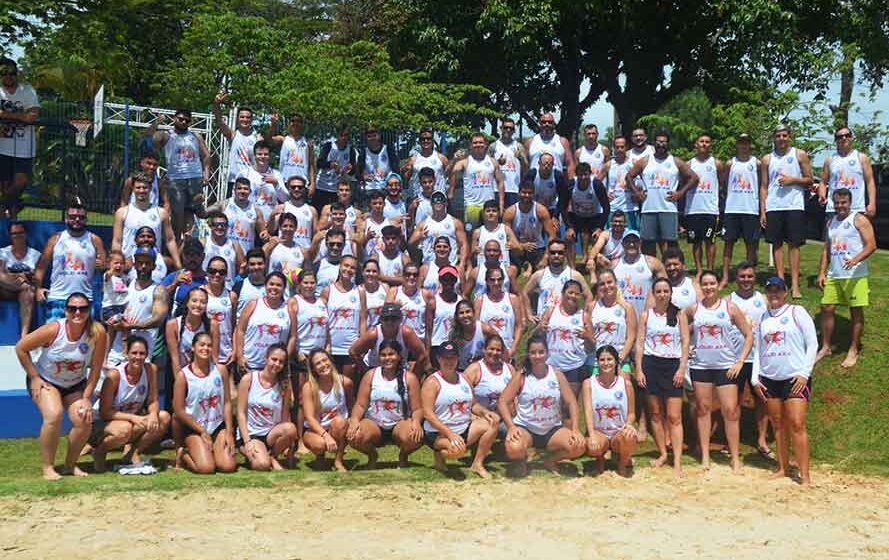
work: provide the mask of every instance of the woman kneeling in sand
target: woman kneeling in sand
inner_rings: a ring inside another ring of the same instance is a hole
[[[341,375],[336,368],[329,354],[323,350],[313,350],[308,357],[308,380],[302,386],[302,403],[304,414],[303,442],[308,449],[317,456],[318,463],[325,458],[327,452],[335,453],[334,468],[340,472],[345,472],[343,458],[345,453],[348,422],[349,406],[352,402],[353,385],[350,379]]]

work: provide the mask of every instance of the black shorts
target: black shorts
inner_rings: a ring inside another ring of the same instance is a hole
[[[690,369],[691,378],[693,382],[704,383],[709,383],[719,387],[729,385],[736,385],[740,388],[743,388],[744,379],[741,373],[734,379],[730,379],[726,376],[728,369]]]
[[[733,243],[739,239],[749,243],[755,242],[760,239],[762,229],[760,219],[758,215],[748,214],[725,214],[723,218],[724,233],[723,234],[723,240],[728,243]]]
[[[384,429],[380,427],[381,437],[380,441],[378,445],[380,447],[385,445],[394,443],[393,435],[394,427],[391,429]]]
[[[569,383],[581,383],[585,380],[590,377],[589,370],[585,364],[579,367],[568,370],[563,370],[563,374]]]
[[[805,244],[806,234],[806,219],[804,210],[787,210],[785,211],[771,211],[766,213],[767,223],[765,233],[766,238],[769,243],[776,244],[788,243],[792,245],[801,245]]]
[[[646,386],[645,391],[651,395],[663,397],[676,397],[681,398],[683,394],[683,384],[676,388],[673,384],[673,378],[679,366],[680,359],[676,358],[664,358],[656,356],[647,355],[643,355],[642,362],[642,366],[646,381]]]
[[[541,247],[532,251],[518,250],[510,251],[510,261],[520,269],[527,263],[531,264],[532,269],[536,269],[544,255],[545,248]]]
[[[578,233],[581,232],[591,233],[597,229],[602,229],[607,218],[607,216],[603,214],[598,214],[588,217],[580,216],[572,212],[568,212],[568,224],[575,229]]]
[[[183,424],[182,427],[182,434],[183,442],[189,435],[201,435],[197,432],[196,432],[190,427]],[[225,424],[223,421],[210,435],[212,440],[215,442],[216,437],[221,431],[225,429]]]
[[[44,383],[46,383],[57,389],[63,399],[64,398],[70,395],[83,391],[87,383],[87,378],[85,378],[74,385],[67,387],[63,387],[49,381],[41,377]],[[26,375],[26,388],[30,396],[31,393],[31,378]]]
[[[349,355],[331,355],[332,360],[335,366],[340,373],[342,373],[345,366],[349,366],[353,365],[353,361]]]
[[[694,243],[706,240],[711,241],[716,237],[717,229],[717,216],[709,214],[693,214],[685,216],[684,223],[687,233],[688,241]]]
[[[5,155],[0,155],[0,182],[12,182],[17,174],[24,174],[30,176],[32,172],[32,158],[22,158]]]
[[[516,424],[527,431],[532,436],[532,446],[536,449],[541,450],[545,450],[550,440],[558,430],[562,429],[562,426],[557,426],[551,429],[547,432],[543,434],[536,434],[526,427]]]
[[[435,431],[426,431],[423,436],[425,444],[430,448],[434,448],[434,443],[438,437],[439,437],[440,433]],[[459,434],[463,441],[468,443],[469,431],[468,427],[463,433]]]
[[[794,379],[782,380],[774,380],[760,375],[759,380],[765,390],[767,398],[774,398],[782,400],[797,399],[802,399],[808,402],[811,398],[811,394],[812,380],[809,378],[805,387],[799,395],[792,395],[791,392],[795,381]]]

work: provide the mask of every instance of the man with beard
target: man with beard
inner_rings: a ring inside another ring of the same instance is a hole
[[[546,153],[551,154],[554,158],[554,169],[565,174],[568,179],[573,178],[575,171],[575,158],[569,140],[557,134],[556,129],[555,116],[551,113],[545,113],[540,116],[539,122],[539,132],[525,142],[525,148],[529,155],[531,169],[538,169],[541,156]]]
[[[535,323],[538,323],[545,310],[558,306],[560,301],[563,287],[568,280],[575,280],[580,283],[585,301],[592,301],[592,294],[588,285],[581,274],[566,265],[566,242],[558,238],[549,240],[546,254],[548,261],[544,268],[533,273],[525,286],[523,294],[526,317]],[[531,300],[534,293],[538,294],[537,300],[536,313],[532,313]]]

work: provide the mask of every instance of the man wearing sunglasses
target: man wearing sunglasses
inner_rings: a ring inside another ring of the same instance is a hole
[[[7,226],[11,245],[0,249],[0,299],[7,300],[18,300],[21,334],[22,338],[29,332],[32,316],[34,293],[33,273],[40,258],[40,252],[28,246],[25,226],[23,222],[13,221]]]
[[[422,128],[419,133],[419,152],[411,156],[402,167],[401,171],[405,181],[410,181],[411,185],[410,194],[415,195],[420,192],[419,177],[419,171],[427,167],[433,170],[435,174],[435,192],[447,193],[447,180],[450,170],[450,164],[448,158],[437,150],[434,141],[434,131],[430,128]]]
[[[165,161],[169,183],[168,194],[172,216],[172,224],[177,240],[192,228],[195,215],[202,218],[205,213],[203,206],[203,185],[209,182],[210,175],[211,155],[202,137],[188,129],[192,120],[190,109],[181,108],[176,110],[171,131],[157,130],[158,126],[166,120],[166,116],[161,113],[148,130],[157,146],[164,148]]]
[[[523,303],[525,307],[525,316],[536,324],[538,323],[545,310],[559,305],[564,284],[569,280],[575,280],[580,283],[586,303],[592,301],[593,297],[587,282],[581,274],[567,265],[566,260],[567,245],[565,241],[554,237],[547,243],[547,266],[533,273],[525,286],[523,294]],[[531,301],[535,292],[538,296],[537,300],[536,313],[532,312]]]
[[[0,209],[6,217],[14,218],[20,207],[20,198],[30,177],[35,149],[34,123],[38,117],[39,103],[36,93],[30,85],[18,82],[18,66],[12,59],[0,58],[0,205]]]
[[[545,153],[551,154],[554,159],[554,169],[565,174],[568,180],[574,178],[575,168],[574,154],[569,140],[557,134],[555,118],[552,113],[543,113],[538,121],[539,132],[525,142],[525,147],[529,155],[531,169],[538,169],[541,156]]]
[[[203,266],[206,270],[210,259],[217,256],[222,258],[227,262],[226,279],[226,288],[231,289],[236,273],[241,270],[244,262],[244,251],[239,243],[229,238],[227,234],[229,226],[228,218],[223,212],[213,211],[208,215],[207,222],[210,227],[211,235],[206,238],[205,243]]]
[[[853,148],[854,136],[851,130],[844,126],[835,131],[836,152],[826,158],[823,167],[818,191],[819,203],[825,205],[828,222],[834,215],[833,193],[842,187],[847,189],[852,193],[851,212],[862,213],[872,219],[876,214],[876,187],[870,157]]]
[[[129,178],[134,199],[125,206],[117,209],[114,215],[112,239],[112,250],[122,251],[126,258],[131,259],[136,248],[136,232],[146,226],[154,230],[156,243],[155,250],[160,252],[162,240],[173,261],[173,266],[178,269],[181,263],[178,248],[169,215],[165,208],[152,204],[150,196],[151,192],[152,176],[140,172]]]
[[[316,209],[307,203],[307,190],[308,180],[302,176],[292,176],[287,179],[286,186],[290,196],[288,200],[276,206],[270,216],[267,228],[269,232],[277,232],[279,219],[283,214],[292,214],[297,220],[297,225],[293,239],[299,247],[308,250],[311,246],[314,235],[318,227],[318,213]]]
[[[505,198],[504,207],[507,208],[517,203],[519,198],[519,187],[522,178],[528,170],[528,161],[527,152],[522,144],[513,138],[516,127],[515,121],[509,117],[504,117],[501,121],[501,135],[488,149],[488,154],[494,157],[500,166],[503,177]]]
[[[94,271],[105,267],[106,252],[101,238],[86,229],[87,212],[80,199],[76,197],[66,205],[65,214],[66,229],[49,238],[34,274],[36,301],[45,303],[45,322],[63,318],[65,302],[69,296],[75,293],[84,293],[92,302]],[[51,262],[52,266],[49,289],[43,288],[43,280]]]

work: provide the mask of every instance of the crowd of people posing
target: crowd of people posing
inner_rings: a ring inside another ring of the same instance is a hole
[[[43,306],[47,322],[30,333],[26,327],[16,348],[33,399],[44,418],[40,438],[44,477],[58,479],[54,463],[64,412],[72,422],[64,470],[82,476],[76,460],[90,444],[97,472],[105,469],[108,452],[124,448],[123,464],[141,464],[147,450],[171,433],[177,464],[199,474],[235,471],[239,452],[255,470],[283,469],[303,449],[342,472],[347,446],[365,454],[372,466],[382,445],[397,445],[400,465],[424,443],[433,451],[436,469],[471,451],[471,470],[487,478],[486,462],[499,439],[506,459],[522,472],[534,450],[544,453],[544,466],[555,471],[561,461],[590,455],[601,472],[610,453],[620,474],[631,476],[635,447],[651,434],[658,451],[655,467],[669,463],[682,475],[684,395],[702,465],[709,469],[714,412],[719,410],[733,472],[740,471],[740,409],[748,387],[756,401],[756,447],[767,455],[769,423],[777,445],[778,473],[789,476],[791,444],[802,483],[810,482],[806,414],[815,360],[831,351],[827,329],[820,355],[814,322],[804,307],[789,303],[783,267],[757,292],[755,260],[736,265],[731,295],[719,295],[731,280],[698,264],[696,277],[687,276],[670,208],[647,212],[645,202],[672,203],[682,196],[703,197],[718,184],[758,181],[759,175],[733,163],[704,189],[692,165],[666,154],[666,134],[652,148],[628,164],[625,138],[614,139],[613,152],[595,141],[573,153],[544,114],[540,133],[523,146],[510,137],[515,124],[504,120],[504,136],[492,149],[483,135],[472,135],[469,154],[453,163],[431,149],[432,132],[420,133],[421,151],[397,170],[374,130],[376,163],[367,171],[372,152],[361,154],[355,182],[347,134],[324,145],[314,167],[296,119],[282,143],[281,161],[305,165],[285,178],[268,166],[271,142],[254,138],[248,167],[232,176],[231,197],[199,210],[200,196],[174,195],[176,176],[159,181],[155,154],[144,155],[140,171],[127,180],[120,209],[115,213],[111,249],[86,229],[86,211],[77,200],[65,209],[66,227],[31,257],[30,270],[15,272],[10,261],[27,249],[23,223],[10,224],[12,245],[0,273]],[[833,203],[819,282],[825,289],[825,309],[841,302],[861,311],[867,303],[866,261],[875,246],[869,219],[853,210],[856,199],[848,180],[829,192]],[[183,202],[207,221],[205,241],[173,226],[175,205]],[[102,320],[92,318],[92,274],[103,269]],[[778,168],[776,190],[807,182]],[[242,154],[250,120],[230,133]],[[167,133],[167,143],[187,143],[187,126]],[[787,216],[766,213],[769,225],[784,220],[786,234],[797,235]],[[457,181],[463,185],[462,216],[452,214]],[[171,175],[181,151],[167,151],[166,164]],[[504,188],[512,157],[514,190]],[[690,239],[701,224],[686,222]],[[417,182],[407,197],[403,190],[413,176]],[[380,173],[382,153],[390,164]]]

